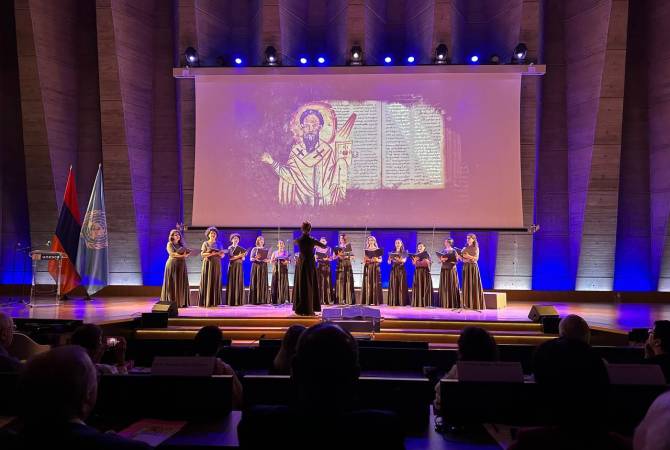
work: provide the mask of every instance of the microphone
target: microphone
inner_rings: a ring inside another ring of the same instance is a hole
[[[257,338],[257,339],[253,341],[248,345],[253,345],[266,337],[266,334],[263,334]]]
[[[52,246],[51,245],[51,240],[47,240],[45,245],[48,247]]]

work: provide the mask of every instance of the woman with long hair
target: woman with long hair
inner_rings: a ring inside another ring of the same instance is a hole
[[[367,237],[365,249],[366,253],[364,257],[364,268],[361,303],[365,305],[378,305],[383,303],[381,280],[381,272],[380,267],[382,256],[368,256],[368,252],[373,252],[379,250],[376,238],[371,235]]]
[[[206,307],[218,306],[221,304],[222,292],[222,285],[221,260],[224,252],[220,247],[217,240],[218,234],[218,230],[214,227],[209,227],[205,233],[207,240],[201,245],[202,266],[199,293],[199,306]]]
[[[413,280],[412,295],[412,307],[428,307],[432,306],[433,287],[432,282],[432,277],[430,272],[431,264],[430,256],[426,251],[426,246],[420,242],[417,245],[417,252],[412,258],[412,262],[415,267],[415,271]]]
[[[239,306],[244,304],[244,289],[243,266],[243,261],[246,255],[246,250],[239,246],[240,236],[238,233],[231,233],[230,238],[231,245],[228,248],[229,256],[228,277],[226,297],[226,304],[230,306]]]
[[[249,288],[249,304],[268,304],[268,271],[267,264],[270,260],[267,257],[267,250],[264,246],[264,236],[258,236],[255,242],[255,246],[250,253],[250,258],[252,262],[251,276]]]
[[[450,308],[455,309],[460,308],[460,296],[458,276],[456,265],[459,258],[457,251],[453,247],[453,239],[449,238],[444,240],[444,248],[439,259],[441,263],[439,290],[440,307],[445,308]]]
[[[305,316],[312,315],[321,310],[319,299],[317,286],[316,265],[313,256],[315,247],[325,248],[326,245],[315,239],[310,234],[312,225],[308,222],[304,222],[301,227],[301,236],[293,242],[299,247],[300,261],[296,266],[296,272],[294,286],[294,300],[293,309],[297,315]]]
[[[389,254],[387,263],[391,265],[391,271],[389,280],[388,297],[387,302],[388,306],[405,306],[409,304],[408,297],[408,293],[407,276],[405,266],[408,254],[401,239],[396,239],[394,251]]]
[[[278,248],[272,254],[270,260],[273,268],[271,286],[271,300],[272,304],[278,305],[290,302],[288,274],[289,255],[284,241],[280,240],[278,242]]]
[[[186,263],[186,259],[192,251],[186,247],[179,230],[174,229],[169,232],[169,239],[166,248],[168,254],[168,258],[165,265],[164,276],[160,299],[163,302],[169,302],[179,307],[187,307],[189,300],[189,283]]]
[[[478,263],[479,255],[479,249],[476,235],[471,233],[467,235],[467,245],[463,248],[461,256],[463,261],[462,300],[462,307],[469,309],[480,310],[485,309],[484,295]]]
[[[343,233],[339,237],[339,242],[335,252],[336,266],[336,278],[335,295],[337,303],[341,305],[346,304],[352,305],[356,303],[355,297],[353,271],[351,262],[354,258],[348,239],[347,235]]]

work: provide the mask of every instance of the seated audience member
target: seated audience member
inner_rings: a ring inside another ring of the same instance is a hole
[[[499,361],[498,349],[494,337],[485,329],[478,327],[467,327],[462,330],[457,343],[458,347],[458,361]],[[440,412],[441,408],[441,393],[440,384],[439,380],[435,387],[434,411],[437,416]],[[457,365],[455,363],[443,378],[446,379],[458,379]]]
[[[302,334],[306,329],[306,327],[302,325],[292,325],[287,330],[282,340],[281,346],[273,362],[273,366],[270,372],[277,375],[290,375],[291,371],[291,363],[295,354],[298,340]]]
[[[15,372],[20,370],[22,366],[21,362],[16,358],[8,354],[8,350],[13,340],[14,324],[12,318],[3,312],[0,312],[0,372]]]
[[[360,373],[357,344],[351,334],[334,324],[324,322],[313,326],[304,331],[299,339],[296,353],[292,361],[291,377],[295,390],[295,397],[290,406],[257,406],[245,411],[237,430],[241,448],[374,448],[387,449],[404,448],[404,439],[401,425],[393,413],[371,410],[356,410],[355,405],[355,393]]]
[[[70,450],[87,449],[150,449],[149,445],[112,434],[103,433],[86,425],[85,421],[95,406],[97,395],[97,371],[86,351],[78,346],[62,346],[37,355],[28,361],[19,381],[19,396],[23,399],[21,417],[24,427],[13,442],[12,447],[18,449],[66,449]]]
[[[650,364],[655,364],[659,365],[663,372],[667,382],[670,383],[670,320],[659,320],[654,323],[654,328],[650,330],[648,339],[645,346],[645,354],[646,362]]]
[[[540,386],[540,398],[547,399],[549,419],[553,425],[520,431],[516,441],[508,448],[512,450],[541,449],[547,450],[562,449],[631,449],[631,442],[618,434],[608,432],[606,424],[609,381],[605,363],[593,349],[583,341],[572,339],[559,338],[540,344],[534,356],[533,365],[536,383]]]
[[[99,374],[127,374],[127,367],[125,359],[126,343],[125,339],[121,338],[114,338],[113,342],[108,344],[103,335],[103,331],[98,325],[92,324],[84,324],[76,329],[73,333],[71,337],[70,343],[84,348],[95,365]],[[111,348],[116,362],[115,365],[104,364],[100,362],[107,348]]]
[[[578,315],[570,314],[561,319],[559,323],[559,336],[562,338],[579,340],[589,344],[590,342],[590,329],[586,321]]]
[[[243,400],[243,388],[233,368],[218,357],[217,355],[222,346],[223,340],[223,332],[216,326],[210,325],[201,328],[196,335],[194,339],[194,350],[196,356],[209,357],[216,357],[214,371],[213,375],[232,375],[232,392],[233,408],[237,409],[241,408]]]
[[[670,450],[670,413],[670,392],[666,392],[658,397],[652,404],[644,418],[636,429],[634,437],[634,450]]]

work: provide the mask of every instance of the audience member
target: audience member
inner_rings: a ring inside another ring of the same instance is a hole
[[[605,363],[593,349],[582,340],[559,338],[541,344],[535,353],[533,363],[536,383],[540,386],[540,398],[545,399],[549,408],[546,412],[553,426],[522,430],[509,450],[542,449],[548,450],[559,449],[631,449],[631,443],[620,435],[608,432],[606,423],[609,380]]]
[[[49,448],[75,450],[82,449],[149,449],[149,445],[112,434],[102,433],[86,425],[85,421],[95,406],[97,395],[97,370],[85,350],[78,346],[61,346],[35,356],[27,363],[19,382],[19,395],[23,399],[21,417],[24,427],[10,447],[21,449],[45,449]]]
[[[584,342],[590,345],[590,338],[591,336],[590,329],[586,321],[581,317],[574,314],[569,314],[559,321],[559,336],[563,338],[579,340]]]
[[[70,343],[84,348],[95,365],[99,374],[127,374],[127,365],[125,360],[126,342],[123,337],[105,339],[102,330],[98,325],[92,324],[84,324],[76,329],[73,333],[71,337]],[[116,364],[112,365],[100,363],[105,351],[111,347]]]
[[[635,431],[634,440],[634,450],[670,450],[670,413],[670,392],[666,392],[658,397],[650,407],[644,418]]]
[[[286,332],[282,340],[281,346],[273,362],[273,366],[270,372],[277,375],[289,375],[291,372],[291,366],[292,360],[295,354],[298,341],[303,332],[307,329],[305,326],[296,324],[289,327]]]
[[[194,339],[194,350],[196,356],[209,357],[216,357],[214,371],[213,375],[232,375],[232,397],[234,409],[241,409],[243,402],[243,388],[233,368],[218,357],[218,353],[222,346],[223,340],[223,334],[219,327],[211,325],[200,328]]]
[[[245,411],[238,427],[239,440],[241,448],[381,448],[385,449],[404,448],[402,428],[395,415],[389,412],[370,410],[356,410],[355,405],[355,394],[360,373],[357,344],[351,334],[334,324],[324,322],[308,328],[299,338],[296,353],[293,359],[291,376],[295,389],[295,397],[291,406],[257,406]]]
[[[665,376],[666,382],[670,383],[670,320],[659,320],[654,323],[654,328],[649,331],[649,335],[645,347],[645,354],[646,362],[650,364],[655,364],[659,365]]]
[[[12,318],[4,312],[0,312],[0,372],[14,372],[19,371],[22,366],[21,362],[16,358],[8,354],[8,350],[13,340],[14,324]]]
[[[465,327],[462,331],[457,342],[458,348],[458,355],[457,359],[460,361],[497,361],[499,358],[498,349],[494,337],[485,329],[478,327]],[[435,397],[433,405],[435,414],[440,414],[441,408],[441,396],[440,381],[435,386]],[[458,379],[457,365],[455,363],[443,378],[446,379]]]

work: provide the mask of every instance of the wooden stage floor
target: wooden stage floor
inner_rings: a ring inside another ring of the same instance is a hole
[[[67,319],[73,319],[101,324],[128,320],[150,311],[156,301],[156,297],[102,297],[87,301],[80,299],[66,300],[56,307],[30,307],[15,298],[3,296],[0,299],[0,310],[16,318]],[[560,315],[577,314],[585,318],[590,325],[628,331],[633,328],[646,328],[652,326],[655,320],[670,319],[670,304],[620,303],[553,303],[543,302],[540,304],[551,304],[556,307]],[[533,302],[509,302],[505,309],[480,311],[455,311],[438,308],[424,308],[379,306],[383,318],[394,319],[429,320],[486,321],[528,321],[528,313]],[[294,316],[290,305],[275,306],[267,305],[246,305],[237,307],[224,306],[212,308],[189,307],[178,310],[180,317],[253,318],[280,317],[290,317]]]

